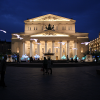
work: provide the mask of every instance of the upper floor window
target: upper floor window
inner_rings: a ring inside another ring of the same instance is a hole
[[[37,26],[36,29],[37,31]]]
[[[42,25],[42,29],[43,31],[43,27]]]
[[[72,30],[72,26],[70,26],[69,25],[68,30]]]
[[[31,31],[31,26],[30,29]]]
[[[34,29],[35,31],[35,26]]]
[[[63,25],[62,30],[66,30],[66,26],[64,26]]]

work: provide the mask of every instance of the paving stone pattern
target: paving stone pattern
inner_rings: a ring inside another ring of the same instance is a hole
[[[7,69],[6,73],[5,80],[7,86],[6,88],[0,87],[0,100],[100,100],[100,75],[97,75],[96,73],[96,69],[100,69],[100,67],[99,66],[95,66],[87,67],[89,66],[81,67],[75,67],[57,68],[53,68],[53,74],[51,75],[43,75],[39,68],[17,67],[12,67],[8,66]]]

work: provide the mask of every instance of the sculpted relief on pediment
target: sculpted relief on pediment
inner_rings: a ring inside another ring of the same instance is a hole
[[[70,21],[70,19],[68,18],[63,17],[51,14],[47,14],[47,15],[42,16],[30,19],[28,20],[31,21]]]

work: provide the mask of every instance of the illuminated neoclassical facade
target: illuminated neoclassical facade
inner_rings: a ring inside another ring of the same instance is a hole
[[[51,59],[54,60],[60,60],[63,55],[67,56],[67,54],[69,58],[72,57],[74,57],[76,55],[80,58],[82,57],[84,52],[88,50],[88,45],[80,44],[86,42],[90,41],[89,40],[88,35],[90,33],[83,33],[75,32],[75,23],[76,21],[72,19],[66,18],[59,16],[51,14],[47,14],[42,16],[30,19],[28,19],[24,21],[25,25],[25,31],[22,33],[14,33],[12,34],[11,51],[19,53],[20,57],[25,54],[29,56],[30,58],[30,56],[34,57],[36,54],[40,56],[40,60],[42,60],[44,56],[43,52],[44,53],[47,53],[48,51],[55,54],[54,55]]]

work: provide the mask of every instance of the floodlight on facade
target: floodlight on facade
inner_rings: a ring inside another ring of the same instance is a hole
[[[20,35],[16,34],[12,34],[16,36],[17,36],[18,39],[22,40],[24,38],[20,37]]]
[[[36,54],[34,57],[36,58],[40,58],[40,56]]]
[[[80,43],[83,44],[87,45],[91,42],[84,42]]]
[[[35,43],[39,45],[42,43]]]
[[[64,55],[60,58],[62,59],[66,59],[66,56]]]
[[[56,48],[60,48],[58,47],[53,47]]]
[[[73,50],[77,50],[77,48],[72,48]]]
[[[34,40],[36,43],[38,39],[31,39],[29,40]]]
[[[0,29],[0,31],[4,32],[5,33],[7,32],[5,31]]]
[[[26,55],[22,55],[23,58],[27,58],[29,57],[25,54]]]
[[[65,45],[66,42],[59,42],[57,43],[62,43],[62,45]]]

